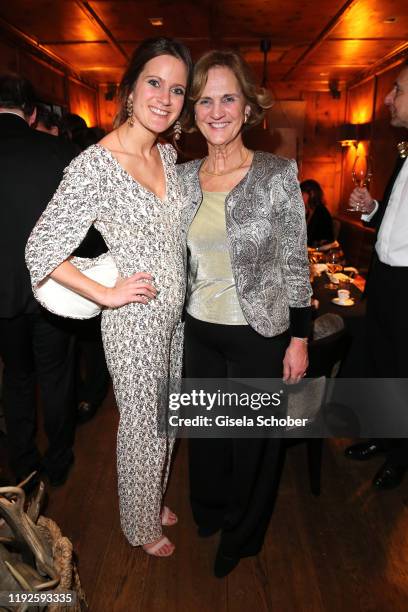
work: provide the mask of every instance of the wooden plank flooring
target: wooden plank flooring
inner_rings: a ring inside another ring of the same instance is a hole
[[[78,429],[76,440],[76,462],[66,486],[51,491],[46,514],[57,521],[65,534],[71,539],[78,557],[80,575],[92,612],[352,612],[406,612],[408,608],[408,478],[398,490],[378,494],[370,488],[370,479],[381,462],[380,458],[365,464],[351,462],[342,455],[347,441],[329,441],[324,449],[322,495],[315,499],[309,492],[305,461],[306,453],[304,444],[289,449],[276,507],[263,551],[257,558],[245,559],[227,579],[217,580],[212,575],[212,564],[217,545],[217,536],[204,540],[197,538],[189,507],[185,440],[178,448],[166,502],[179,514],[179,524],[168,530],[178,549],[170,559],[154,559],[128,545],[120,530],[116,489],[115,460],[115,442],[118,417],[111,394],[93,421]]]

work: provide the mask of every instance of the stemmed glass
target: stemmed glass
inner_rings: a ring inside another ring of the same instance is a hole
[[[329,251],[327,255],[326,263],[328,272],[330,275],[334,274],[343,270],[343,265],[340,263],[342,259],[342,253],[335,249]],[[333,290],[337,290],[339,287],[339,285],[331,282],[324,285],[325,288]]]
[[[352,178],[355,186],[361,188],[368,188],[372,177],[372,161],[370,156],[365,155],[361,156],[356,156],[352,169]],[[346,209],[353,212],[361,212],[359,204],[357,204],[353,207]]]

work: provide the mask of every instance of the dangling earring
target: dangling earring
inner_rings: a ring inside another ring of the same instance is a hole
[[[245,112],[244,115],[244,123],[247,123],[249,115],[249,113]]]
[[[126,108],[128,120],[127,121],[129,127],[133,127],[134,125],[133,105],[133,102],[129,95],[127,101]]]
[[[176,141],[180,140],[182,132],[181,122],[178,120],[174,123],[173,130],[173,137],[175,141]]]

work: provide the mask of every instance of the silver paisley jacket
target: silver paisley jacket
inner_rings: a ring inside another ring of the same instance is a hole
[[[255,151],[252,164],[247,174],[227,196],[225,204],[226,225],[232,268],[239,300],[244,316],[251,327],[265,337],[272,337],[290,328],[292,336],[308,336],[311,290],[307,252],[307,238],[304,206],[299,187],[296,162],[265,152]],[[189,203],[184,210],[185,217],[184,228],[186,246],[188,229],[202,201],[202,192],[198,175],[203,159],[177,165],[184,196]]]

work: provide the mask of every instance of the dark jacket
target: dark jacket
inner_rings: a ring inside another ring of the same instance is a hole
[[[328,243],[333,242],[334,238],[333,231],[333,224],[331,216],[328,210],[323,204],[318,204],[307,221],[307,234],[308,246],[318,245],[324,241]]]
[[[70,143],[48,134],[31,129],[25,120],[13,113],[0,113],[0,257],[2,272],[2,281],[0,285],[0,317],[13,317],[23,313],[34,312],[38,307],[33,297],[30,280],[24,257],[26,242],[35,224],[57,188],[62,176],[64,169],[77,154],[77,149]]]

